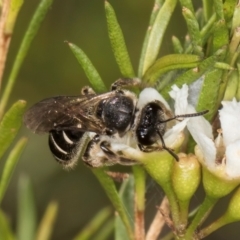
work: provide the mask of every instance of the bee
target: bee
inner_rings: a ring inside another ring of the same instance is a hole
[[[196,113],[173,116],[170,108],[162,96],[153,88],[146,88],[140,93],[139,98],[132,92],[128,90],[122,89],[122,86],[137,85],[140,81],[137,79],[119,79],[112,85],[110,93],[96,94],[90,87],[83,87],[81,96],[61,96],[49,98],[38,102],[25,113],[24,120],[25,125],[31,130],[36,133],[49,133],[49,146],[52,153],[57,161],[67,167],[71,167],[75,165],[82,152],[82,161],[92,167],[99,167],[107,165],[119,164],[124,165],[133,165],[138,163],[133,160],[125,158],[117,154],[117,150],[111,147],[115,143],[124,145],[139,149],[139,151],[149,152],[153,151],[166,150],[178,161],[177,155],[169,148],[165,144],[163,136],[166,131],[175,119],[189,117],[193,117],[205,114],[207,111]],[[87,139],[90,139],[86,145],[85,143]]]
[[[35,133],[49,133],[49,147],[56,160],[66,166],[70,166],[74,165],[80,154],[81,147],[83,140],[88,137],[93,138],[93,133],[99,136],[111,136],[111,138],[122,138],[131,127],[134,116],[137,99],[136,95],[132,92],[127,90],[123,90],[118,87],[128,83],[128,79],[119,79],[112,85],[110,93],[97,94],[89,87],[84,87],[81,92],[81,96],[59,96],[45,99],[32,106],[24,115],[24,125]],[[130,81],[138,81],[137,79]],[[98,164],[93,166],[98,166]],[[96,140],[97,136],[94,139]]]

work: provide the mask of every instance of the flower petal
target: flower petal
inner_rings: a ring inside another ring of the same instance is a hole
[[[188,86],[185,84],[184,84],[181,89],[176,85],[174,85],[173,84],[172,89],[169,93],[169,94],[173,100],[174,98],[175,103],[174,107],[175,111],[175,115],[187,114],[187,108],[188,104],[187,100],[188,96]]]
[[[239,125],[240,117],[240,102],[237,102],[235,98],[231,101],[223,101],[222,103],[223,107],[219,112],[224,142],[226,146],[238,140],[240,140],[240,123]]]
[[[226,172],[229,176],[234,178],[239,177],[240,177],[240,140],[237,141],[233,143],[228,145],[226,149]]]

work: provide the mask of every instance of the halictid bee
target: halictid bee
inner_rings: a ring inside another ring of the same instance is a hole
[[[146,88],[140,93],[139,98],[132,92],[121,88],[125,86],[139,85],[140,79],[119,79],[112,85],[110,93],[96,94],[91,88],[87,87],[82,89],[82,95],[78,96],[61,96],[49,98],[38,102],[25,113],[24,120],[25,125],[31,130],[36,133],[49,133],[49,147],[54,156],[57,161],[67,167],[71,167],[75,165],[82,152],[82,160],[88,165],[92,167],[98,167],[115,164],[130,165],[137,164],[133,160],[118,156],[111,148],[111,143],[118,143],[137,148],[141,151],[147,152],[165,149],[178,161],[177,155],[165,145],[163,136],[167,128],[167,124],[172,120],[183,117],[192,117],[205,114],[207,111],[197,113],[173,116],[166,102],[158,92],[152,88]],[[84,145],[85,139],[90,139],[85,147]]]

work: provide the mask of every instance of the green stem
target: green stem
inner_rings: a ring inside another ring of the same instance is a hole
[[[179,208],[178,201],[174,192],[172,186],[170,182],[166,182],[166,183],[161,185],[168,199],[172,217],[173,222],[175,227],[178,228],[179,225],[180,227],[180,213]]]
[[[179,209],[180,215],[179,213],[180,217],[179,216],[181,225],[183,225],[185,227],[187,226],[188,220],[188,214],[189,204],[189,200],[185,201],[183,201],[179,200]]]
[[[216,203],[218,199],[209,197],[210,196],[206,196],[196,215],[188,228],[185,235],[183,239],[192,239],[193,236],[195,231],[204,221],[210,213],[212,209]]]
[[[229,218],[230,217],[226,214],[225,214],[222,216],[214,222],[205,228],[200,231],[198,235],[199,239],[201,239],[209,235],[213,232],[225,225],[230,223],[234,221],[233,220]]]

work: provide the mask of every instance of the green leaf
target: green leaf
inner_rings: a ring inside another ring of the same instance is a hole
[[[112,7],[106,0],[105,3],[105,9],[107,22],[109,38],[111,43],[112,48],[115,58],[120,70],[121,74],[125,77],[135,77],[135,75],[130,59],[127,49],[122,31],[120,26],[117,20],[116,15],[113,8]]]
[[[177,3],[177,0],[166,0],[160,9],[157,15],[150,31],[151,31],[148,38],[147,37],[146,49],[144,53],[143,52],[141,58],[143,58],[142,62],[144,62],[139,66],[141,67],[142,65],[142,69],[140,69],[139,74],[140,77],[143,76],[150,66],[153,64],[157,57],[161,46],[164,35],[165,32],[168,25],[173,12]]]
[[[12,231],[8,220],[6,216],[2,210],[0,208],[0,239],[7,240],[12,240],[16,239]]]
[[[4,167],[0,182],[0,203],[2,200],[4,195],[10,181],[12,174],[22,152],[26,146],[27,140],[26,138],[21,138],[17,143],[13,149],[11,151],[6,161],[6,163]]]
[[[129,178],[124,181],[121,186],[119,193],[121,199],[123,203],[130,218],[131,219],[133,220],[134,218],[134,179],[132,175],[130,175]],[[115,240],[121,240],[123,239],[128,240],[130,239],[122,221],[119,215],[116,215],[115,218]]]
[[[109,239],[109,236],[113,233],[114,229],[114,219],[112,218],[110,218],[97,233],[93,238],[95,240],[104,240]]]
[[[198,64],[201,59],[200,57],[196,55],[186,54],[170,54],[162,57],[155,61],[155,63],[151,66],[143,77],[144,81],[148,82],[152,84],[153,84],[165,73],[172,70],[183,69],[197,67]]]
[[[232,18],[235,8],[237,4],[237,1],[235,0],[225,0],[224,3],[223,7],[224,11],[224,17],[226,22],[228,22],[232,20]]]
[[[160,11],[162,5],[164,1],[165,0],[155,0],[154,4],[150,18],[149,25],[146,32],[145,36],[141,53],[141,55],[139,63],[138,73],[138,77],[141,78],[143,74],[143,67],[145,59],[146,52],[147,46],[148,48],[148,43],[151,32],[152,26],[154,23],[159,11]]]
[[[236,28],[240,26],[240,9],[239,4],[235,6],[234,12],[232,20],[231,33],[232,33],[234,32]]]
[[[1,145],[0,152],[0,158],[1,158],[10,145],[14,139],[20,128],[22,123],[22,119],[26,104],[26,102],[22,100],[20,100],[13,104],[12,106],[4,116],[0,124],[0,147]]]
[[[36,216],[34,200],[33,193],[30,181],[26,176],[21,176],[19,180],[18,191],[18,209],[17,230],[17,239],[20,240],[31,240],[35,239],[36,221]]]
[[[54,201],[53,201],[49,203],[43,217],[39,226],[37,232],[35,239],[38,240],[46,240],[51,239],[51,237],[56,219],[58,210],[58,203]]]
[[[168,93],[171,89],[172,84],[176,84],[179,88],[180,87],[184,84],[189,84],[195,81],[201,77],[202,75],[213,67],[217,60],[217,56],[215,55],[212,56],[206,59],[199,64],[197,68],[188,70],[177,78],[170,86],[170,84],[164,88],[161,92],[161,93],[166,100],[170,99],[170,97]]]
[[[113,181],[104,171],[104,169],[100,168],[91,168],[92,171],[97,178],[104,189],[108,197],[121,218],[122,221],[126,229],[129,239],[133,240],[134,239],[133,234],[133,232],[128,213],[125,206],[124,205],[120,198],[116,189],[116,187]]]
[[[183,53],[183,47],[180,41],[176,36],[172,36],[172,42],[174,50],[174,53],[179,54]]]
[[[76,58],[83,69],[91,85],[95,91],[100,93],[102,92],[106,92],[106,88],[104,83],[96,69],[93,65],[89,58],[87,56],[80,48],[75,45],[71,43],[67,42],[68,45]]]
[[[238,81],[239,79],[238,73],[237,71],[233,71],[229,74],[227,87],[226,89],[223,100],[226,101],[232,101],[232,100],[235,96],[237,92],[239,83]]]
[[[0,103],[0,119],[3,114],[15,82],[16,79],[20,69],[27,54],[31,44],[39,28],[41,23],[45,17],[45,16],[53,1],[54,0],[42,0],[39,5],[34,14],[26,32],[22,41],[16,57],[8,79],[7,84],[4,90]]]
[[[193,4],[191,0],[180,0],[181,6],[184,7],[188,8],[193,14],[194,12]]]
[[[213,47],[212,51],[213,53],[225,46],[227,46],[229,42],[229,35],[228,28],[225,21],[219,20],[219,21],[215,23],[214,27],[213,38]]]
[[[210,18],[212,14],[213,10],[212,5],[213,7],[213,0],[202,0],[203,4],[203,8],[204,14],[205,22],[209,22],[208,21]]]
[[[214,6],[214,7],[216,14],[218,20],[224,20],[224,17],[223,10],[224,12],[223,7],[223,1],[221,0],[222,1],[217,0],[213,0]]]
[[[111,215],[112,211],[109,207],[104,207],[106,208],[101,209],[94,217],[80,232],[74,239],[75,240],[85,240],[92,239],[92,237],[106,221],[109,217]]]
[[[191,43],[193,48],[193,52],[201,56],[203,55],[202,48],[202,40],[200,32],[199,25],[195,16],[193,12],[187,8],[185,7],[183,7],[182,12],[187,24],[188,30],[189,35],[191,39]]]

